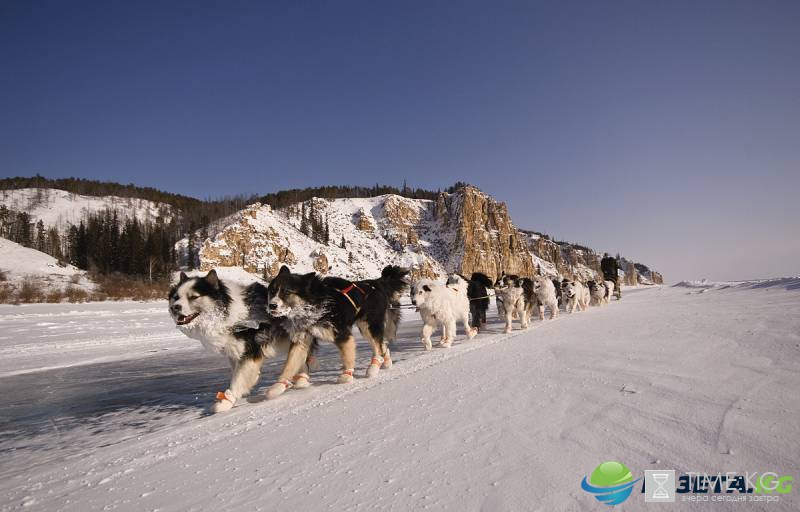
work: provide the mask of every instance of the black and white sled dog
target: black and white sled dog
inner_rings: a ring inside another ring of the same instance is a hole
[[[533,287],[533,281],[528,278],[521,278],[515,275],[509,275],[503,274],[499,280],[495,283],[495,293],[498,306],[498,313],[500,317],[505,319],[505,333],[510,333],[512,330],[512,322],[513,318],[519,318],[521,329],[527,329],[529,324],[529,319],[533,310],[537,305],[537,301]],[[500,315],[501,309],[502,304],[502,315]]]
[[[474,272],[468,282],[467,294],[470,304],[471,326],[479,330],[485,326],[486,322],[486,313],[490,304],[489,295],[488,297],[489,290],[493,288],[493,283],[485,274],[478,272]]]
[[[412,305],[416,306],[423,321],[421,339],[426,350],[432,350],[431,334],[441,325],[442,335],[440,345],[447,348],[451,346],[457,334],[457,323],[462,322],[468,338],[473,338],[477,333],[477,329],[471,327],[469,323],[470,306],[467,294],[468,284],[461,276],[453,275],[448,278],[446,285],[427,279],[421,279],[413,284],[410,291]]]
[[[610,298],[614,291],[614,282],[609,280],[610,281],[588,281],[587,283],[592,301],[592,305],[601,306],[610,302]]]
[[[214,413],[228,410],[240,399],[248,394],[259,378],[263,359],[275,357],[278,352],[287,353],[290,347],[290,340],[287,332],[283,329],[281,319],[271,317],[266,314],[267,288],[259,282],[244,286],[231,282],[223,282],[214,270],[210,270],[204,277],[190,277],[182,272],[177,283],[169,291],[169,311],[178,329],[188,337],[199,340],[207,350],[226,356],[232,368],[232,378],[227,390],[217,393],[217,400],[211,408]],[[296,387],[305,387],[310,384],[305,362],[292,377]]]
[[[533,288],[537,301],[540,320],[544,320],[545,314],[545,307],[549,308],[551,313],[550,318],[555,319],[558,315],[559,310],[558,305],[558,298],[556,292],[556,288],[550,278],[543,276],[538,276],[533,279]]]
[[[570,313],[576,312],[576,308],[580,311],[585,311],[589,304],[590,298],[589,293],[589,289],[579,281],[576,280],[572,281],[565,279],[561,282],[562,294],[562,299],[565,304],[565,310]]]
[[[409,270],[394,266],[388,266],[383,269],[381,277],[377,279],[352,282],[338,277],[321,277],[314,273],[302,274],[292,274],[288,267],[283,266],[268,287],[267,311],[273,318],[282,318],[282,325],[292,342],[286,362],[278,381],[266,391],[269,398],[277,397],[293,384],[289,380],[301,368],[310,348],[309,340],[316,339],[335,343],[340,351],[343,367],[338,383],[352,383],[355,363],[355,340],[352,333],[353,325],[357,325],[361,333],[372,345],[373,357],[366,373],[367,378],[376,375],[381,366],[388,369],[392,364],[386,335],[395,336],[399,314],[390,313],[392,304],[396,304],[408,286],[405,279]]]

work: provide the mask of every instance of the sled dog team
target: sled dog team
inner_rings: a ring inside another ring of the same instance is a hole
[[[336,277],[323,277],[315,273],[294,274],[284,265],[267,287],[258,282],[245,286],[220,279],[213,269],[204,276],[189,277],[184,272],[169,293],[169,311],[178,328],[188,337],[199,340],[207,350],[224,355],[231,364],[232,376],[228,389],[217,393],[212,409],[214,413],[228,410],[254,387],[259,379],[263,360],[284,352],[286,360],[278,379],[266,392],[267,398],[276,398],[290,388],[304,388],[310,385],[309,370],[315,366],[314,352],[319,341],[334,343],[340,352],[342,368],[338,383],[350,383],[354,377],[356,345],[352,330],[355,325],[371,346],[373,355],[366,372],[367,378],[392,365],[389,343],[395,339],[400,316],[400,299],[408,290],[408,270],[397,266],[386,266],[378,279],[351,281]],[[490,289],[494,290],[499,317],[505,321],[505,333],[511,332],[514,318],[524,330],[535,310],[543,321],[547,307],[551,319],[557,317],[561,302],[568,312],[584,311],[591,302],[598,305],[607,304],[615,290],[613,281],[559,281],[540,276],[533,279],[503,274],[494,284],[485,274],[475,273],[468,279],[458,274],[451,275],[445,284],[423,278],[410,286],[411,301],[423,319],[422,341],[427,351],[432,349],[431,336],[439,326],[442,330],[441,346],[450,348],[456,336],[457,324],[461,323],[471,340],[485,324]]]

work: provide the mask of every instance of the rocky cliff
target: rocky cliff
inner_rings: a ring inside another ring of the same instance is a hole
[[[238,266],[254,274],[273,276],[284,263],[297,272],[316,271],[355,279],[375,277],[386,264],[397,264],[411,268],[413,277],[441,277],[454,271],[466,275],[479,270],[494,278],[502,272],[531,276],[537,273],[592,278],[599,267],[599,257],[588,248],[554,241],[537,233],[519,230],[512,221],[506,206],[474,187],[467,186],[454,193],[442,193],[434,200],[410,199],[392,194],[363,199],[313,199],[276,211],[266,205],[254,204],[229,219],[229,223],[203,242],[199,251],[200,269],[205,270],[221,266]]]

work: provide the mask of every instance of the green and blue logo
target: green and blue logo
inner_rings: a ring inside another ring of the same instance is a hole
[[[581,484],[582,489],[594,495],[597,500],[608,505],[616,505],[625,501],[630,495],[634,485],[639,479],[634,480],[630,471],[624,464],[614,461],[609,461],[603,463],[596,467],[589,478],[584,477]]]

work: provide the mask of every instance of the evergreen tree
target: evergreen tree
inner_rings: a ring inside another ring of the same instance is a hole
[[[345,249],[345,247],[346,243],[345,238],[343,234],[341,240],[340,244],[340,248]]]
[[[196,268],[195,263],[195,251],[196,237],[195,232],[191,227],[188,235],[187,252],[187,266],[189,270],[193,270]]]
[[[13,240],[14,241],[26,247],[31,247],[33,243],[30,217],[28,213],[24,212],[17,212],[14,230],[15,232]]]
[[[327,213],[325,217],[324,232],[324,244],[329,246],[330,242],[330,233],[328,217]]]
[[[61,245],[61,238],[58,231],[55,227],[52,227],[47,230],[46,241],[46,252],[55,258],[61,260],[64,258]]]
[[[86,227],[82,221],[81,221],[76,233],[75,266],[82,269],[88,269],[89,265],[88,252],[88,239]]]
[[[0,237],[8,238],[11,239],[11,226],[12,222],[11,211],[4,205],[0,205]]]
[[[40,218],[36,224],[36,233],[35,246],[36,250],[43,252],[47,252],[47,245],[46,234],[44,224]]]
[[[300,230],[304,235],[309,236],[309,229],[308,222],[306,214],[306,207],[305,203],[306,202],[302,203],[301,216],[301,221]]]

